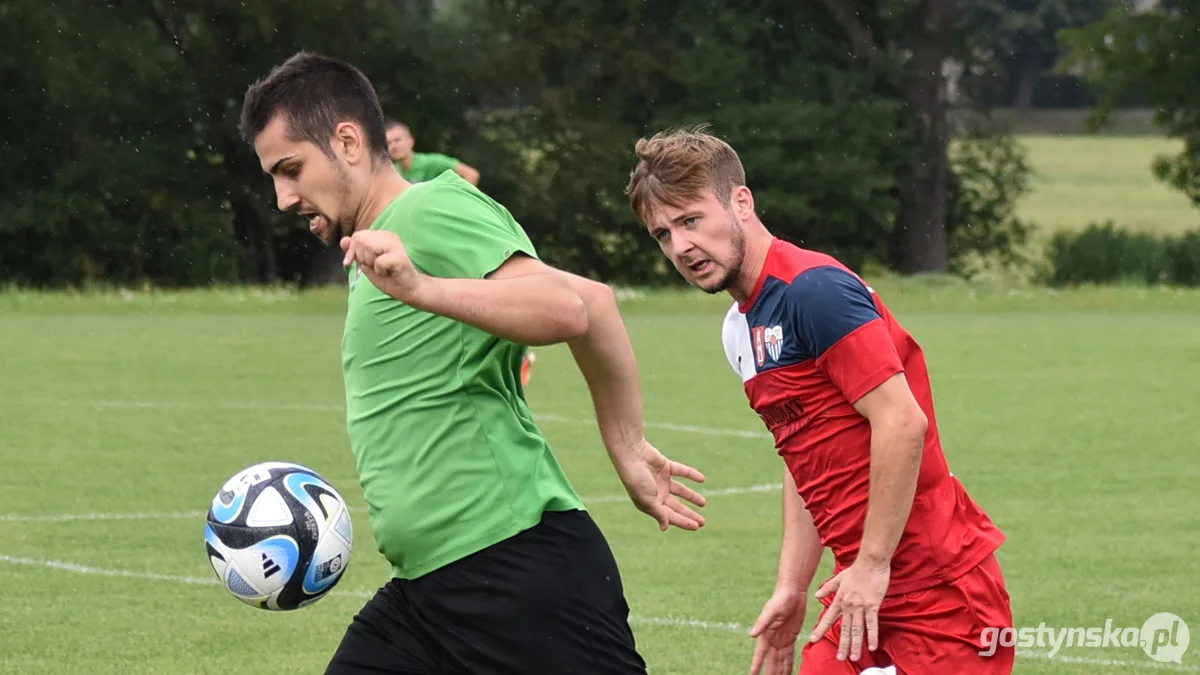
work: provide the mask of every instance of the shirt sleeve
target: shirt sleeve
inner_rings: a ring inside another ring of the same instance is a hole
[[[428,156],[429,165],[432,169],[435,175],[439,175],[447,170],[454,170],[459,163],[459,159],[440,153],[429,153]]]
[[[479,191],[452,184],[424,183],[409,189],[422,191],[414,196],[411,207],[399,213],[384,226],[398,234],[415,266],[424,273],[441,278],[483,278],[498,268],[513,255],[522,254],[537,258],[537,253],[525,231],[504,207]]]
[[[835,267],[827,266],[808,270],[795,278],[788,290],[789,312],[794,333],[822,371],[852,404],[903,368],[897,349],[866,285],[851,273]]]

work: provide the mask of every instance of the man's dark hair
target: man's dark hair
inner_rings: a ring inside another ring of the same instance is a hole
[[[344,121],[353,121],[363,128],[370,154],[381,161],[388,161],[388,155],[384,117],[376,92],[367,77],[359,70],[345,61],[307,51],[300,51],[249,87],[245,95],[240,125],[242,139],[251,144],[277,114],[282,115],[287,122],[287,135],[294,140],[309,140],[332,157],[331,137],[337,124]]]

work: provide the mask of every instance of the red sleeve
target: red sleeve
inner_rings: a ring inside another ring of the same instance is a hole
[[[882,319],[874,319],[862,325],[842,338],[820,356],[816,362],[818,368],[827,375],[848,400],[852,404],[894,375],[904,370],[897,350],[886,325]]]

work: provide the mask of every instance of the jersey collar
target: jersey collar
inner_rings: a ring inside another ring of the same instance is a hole
[[[779,239],[777,237],[773,237],[758,278],[752,291],[747,299],[744,303],[739,303],[738,308],[740,313],[745,314],[750,310],[757,301],[768,276],[768,273],[772,266],[771,263],[775,253]]]

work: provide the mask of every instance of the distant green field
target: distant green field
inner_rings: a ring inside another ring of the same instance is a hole
[[[1157,155],[1177,153],[1182,147],[1181,141],[1151,136],[1077,136],[1024,136],[1020,139],[1028,149],[1030,162],[1036,173],[1031,186],[1031,192],[1019,206],[1019,216],[1035,223],[1044,231],[1079,230],[1090,224],[1111,220],[1119,227],[1148,232],[1173,233],[1200,228],[1200,210],[1191,205],[1187,197],[1157,179],[1152,172],[1153,161]]]
[[[335,289],[311,294],[223,291],[154,295],[0,294],[0,359],[8,386],[0,401],[0,674],[319,674],[350,619],[389,571],[373,544],[346,439],[338,354],[345,296]],[[1007,290],[963,282],[879,279],[874,285],[927,350],[946,453],[955,474],[1009,536],[1000,554],[1019,627],[1141,626],[1155,612],[1173,612],[1200,628],[1200,569],[1193,536],[1200,500],[1194,405],[1200,394],[1200,292],[1137,288]],[[559,458],[613,545],[625,580],[638,643],[655,675],[728,675],[746,672],[753,648],[746,632],[773,587],[779,540],[779,459],[723,356],[719,338],[726,300],[692,293],[663,292],[627,299],[622,306],[640,358],[650,438],[666,452],[707,472],[708,526],[698,533],[663,532],[628,504],[599,443],[585,387],[565,348],[541,349],[528,397]],[[246,607],[217,587],[204,556],[202,512],[228,475],[268,458],[304,462],[331,478],[355,508],[355,551],[347,575],[333,595],[297,613],[275,614]],[[1018,675],[1200,672],[1195,642],[1180,665],[1153,663],[1140,648],[1065,648],[1051,658],[1046,647],[1021,652]]]

